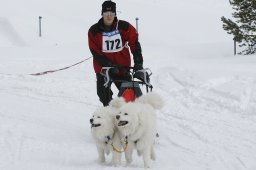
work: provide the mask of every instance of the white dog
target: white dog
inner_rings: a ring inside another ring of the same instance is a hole
[[[121,150],[122,146],[120,140],[120,138],[117,132],[117,130],[114,124],[116,109],[112,107],[108,106],[109,107],[104,107],[100,108],[93,113],[93,117],[90,119],[92,136],[95,140],[99,156],[99,161],[103,163],[104,161],[105,163],[105,154],[107,154],[108,155],[111,151],[112,153],[112,164],[115,166],[120,165],[121,161],[121,153],[117,152],[113,150],[113,147],[118,150]]]
[[[151,168],[151,160],[155,160],[155,155],[153,145],[155,139],[156,133],[156,109],[159,109],[163,107],[163,101],[161,97],[155,93],[149,93],[144,95],[143,95],[137,99],[133,102],[125,103],[125,101],[121,98],[114,99],[110,104],[116,107],[119,107],[118,112],[116,116],[117,125],[120,132],[122,136],[122,138],[127,137],[128,139],[128,147],[125,152],[126,159],[127,163],[131,163],[132,159],[132,153],[133,149],[137,148],[138,155],[143,155],[144,164],[144,168]]]

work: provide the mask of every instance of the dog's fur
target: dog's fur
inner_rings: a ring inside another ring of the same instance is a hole
[[[132,153],[133,149],[137,149],[138,155],[143,155],[144,164],[144,168],[151,168],[151,159],[155,161],[155,155],[153,145],[155,139],[156,133],[156,109],[159,109],[163,107],[163,101],[161,97],[155,93],[150,93],[143,95],[137,99],[133,102],[126,103],[123,98],[116,98],[109,104],[118,108],[118,112],[116,115],[116,124],[121,134],[122,138],[128,137],[128,147],[126,151],[125,150],[125,155],[127,163],[131,163],[132,159]]]
[[[108,154],[112,151],[112,163],[114,166],[118,166],[121,162],[121,154],[117,152],[113,151],[111,144],[116,148],[120,150],[121,150],[122,146],[120,140],[119,135],[116,128],[114,124],[116,109],[113,107],[109,106],[107,107],[102,107],[98,109],[93,113],[93,117],[90,119],[92,136],[95,140],[99,156],[99,160],[101,163],[105,162],[105,154],[109,155]]]

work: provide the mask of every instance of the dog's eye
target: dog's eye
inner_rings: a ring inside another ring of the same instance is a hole
[[[121,114],[121,112],[117,113],[120,114]]]
[[[97,118],[101,118],[99,115]]]
[[[128,115],[128,113],[123,114],[126,115]]]

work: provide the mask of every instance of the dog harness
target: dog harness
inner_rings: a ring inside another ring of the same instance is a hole
[[[120,150],[118,149],[114,146],[110,136],[107,136],[105,137],[106,141],[105,139],[105,144],[109,144],[109,142],[112,147],[113,151],[118,152],[116,153],[120,153],[125,152],[128,146],[128,140],[126,139],[128,139],[127,135],[124,139],[125,145],[124,150]]]

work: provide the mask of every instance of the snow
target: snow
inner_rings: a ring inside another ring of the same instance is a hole
[[[145,63],[145,67],[149,67],[153,73],[151,80],[154,87],[154,91],[160,94],[166,102],[165,106],[157,115],[159,137],[155,143],[157,159],[153,164],[152,169],[213,170],[256,170],[256,148],[256,59],[255,55],[245,56],[233,55],[233,46],[232,37],[222,30],[220,16],[230,16],[231,10],[228,1],[218,0],[196,0],[192,1],[164,0],[129,0],[125,1],[117,0],[118,17],[135,25],[135,18],[139,16],[139,30]],[[87,32],[90,26],[99,19],[102,1],[89,1],[78,0],[74,1],[58,0],[53,1],[47,0],[42,1],[34,0],[10,0],[2,3],[0,7],[0,150],[0,169],[7,170],[21,169],[25,170],[40,169],[44,170],[73,169],[143,169],[143,160],[134,153],[134,161],[131,166],[127,166],[123,157],[121,167],[112,167],[108,156],[106,164],[99,164],[97,160],[97,150],[91,135],[89,120],[94,110],[101,105],[96,94],[95,75],[93,71],[91,59],[67,70],[40,76],[32,76],[28,74],[62,68],[91,57],[87,42]],[[42,38],[38,37],[38,16],[42,16]]]

